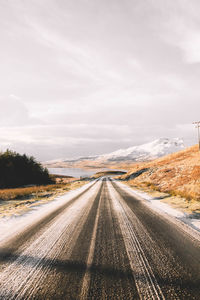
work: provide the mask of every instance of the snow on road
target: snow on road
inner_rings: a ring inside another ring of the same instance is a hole
[[[154,274],[146,256],[135,233],[136,231],[136,225],[146,241],[149,237],[145,229],[131,210],[116,191],[110,182],[108,182],[108,186],[109,190],[113,203],[113,207],[117,215],[121,229],[130,263],[132,269],[139,295],[143,299],[165,299],[163,295],[160,287],[157,282]]]
[[[146,200],[146,205],[147,205],[152,209],[167,216],[174,218],[186,224],[197,231],[200,231],[200,219],[198,218],[192,217],[188,214],[172,207],[166,203],[161,202],[160,200],[156,198],[156,199],[147,193],[142,191],[131,188],[124,184],[120,182],[116,182],[119,186],[123,188],[128,193],[136,197],[141,200]]]
[[[31,226],[39,220],[71,200],[72,199],[78,195],[83,192],[95,182],[91,182],[75,190],[72,190],[61,196],[59,196],[52,201],[41,205],[35,206],[34,209],[22,215],[17,216],[5,217],[0,219],[0,244],[13,236],[14,236],[22,230]]]
[[[6,299],[31,299],[31,297],[44,279],[48,272],[48,263],[46,263],[44,267],[44,262],[53,261],[62,251],[63,248],[67,243],[68,249],[66,254],[69,258],[83,225],[88,216],[90,210],[93,203],[94,197],[97,193],[102,182],[99,182],[90,189],[90,190],[81,196],[69,206],[67,210],[62,212],[55,220],[53,219],[47,227],[40,231],[34,240],[30,242],[30,245],[24,247],[24,249],[16,259],[3,270],[0,275],[0,282],[1,298]],[[62,196],[58,201],[55,201],[53,205],[45,206],[37,217],[40,217],[61,205],[63,206],[63,202],[69,201],[73,197],[81,192],[79,191],[87,189],[85,188],[66,196]],[[28,298],[27,298],[26,294],[28,291]]]

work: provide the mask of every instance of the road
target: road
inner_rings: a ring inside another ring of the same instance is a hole
[[[164,216],[152,210],[142,201],[132,194],[128,192],[124,184],[105,178],[86,185],[74,196],[65,199],[47,213],[36,219],[32,218],[28,225],[0,242],[0,299],[120,299],[200,299],[200,240],[189,234],[187,230]]]

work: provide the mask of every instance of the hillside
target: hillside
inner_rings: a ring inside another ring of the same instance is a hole
[[[121,176],[121,179],[128,180],[132,185],[139,186],[148,186],[153,189],[163,192],[165,192],[176,195],[180,195],[189,199],[195,199],[200,201],[200,153],[197,145],[191,147],[186,149],[163,157],[150,162],[142,163],[138,163],[125,175]]]

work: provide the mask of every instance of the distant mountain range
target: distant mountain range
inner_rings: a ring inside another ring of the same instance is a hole
[[[185,148],[183,140],[179,138],[161,138],[153,141],[149,143],[146,143],[142,145],[130,147],[126,149],[122,149],[106,154],[93,156],[81,157],[69,160],[67,159],[63,159],[46,162],[45,165],[49,167],[62,167],[66,166],[67,167],[72,166],[78,163],[83,162],[92,161],[97,163],[108,162],[122,162],[129,161],[133,162],[148,161],[164,156],[171,153],[176,152]]]

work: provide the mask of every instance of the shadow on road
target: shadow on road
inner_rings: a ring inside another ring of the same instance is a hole
[[[0,251],[0,262],[5,263],[9,262],[10,263],[14,262],[15,264],[32,266],[35,268],[41,268],[41,267],[56,271],[63,274],[65,273],[69,275],[69,273],[85,273],[88,265],[84,262],[72,260],[65,260],[53,259],[34,257],[26,255],[22,255],[13,253],[12,249],[5,249]],[[123,271],[119,269],[113,268],[113,266],[109,266],[92,264],[89,270],[90,274],[94,275],[98,273],[105,278],[111,278],[117,280],[122,280],[127,279],[133,276],[131,268],[126,271]],[[199,281],[194,282],[186,280],[183,278],[160,278],[159,274],[154,274],[158,281],[161,288],[163,287],[165,288],[168,286],[178,287],[182,289],[195,289],[199,290]],[[140,278],[139,274],[134,274],[139,280],[143,281],[145,279],[142,277]]]
[[[10,263],[14,262],[17,266],[17,264],[22,265],[20,264],[27,265],[35,267],[33,268],[42,267],[47,268],[50,270],[55,270],[58,272],[66,273],[73,272],[86,272],[87,264],[84,262],[72,260],[64,260],[44,258],[35,257],[24,255],[16,254],[10,249],[4,249],[2,252],[0,249],[0,262],[5,263],[9,262]],[[117,279],[128,278],[126,277],[132,276],[132,271],[131,269],[126,272],[119,269],[114,268],[110,266],[96,265],[94,264],[90,266],[89,271],[90,273],[94,273],[98,272],[107,277],[114,277]]]

